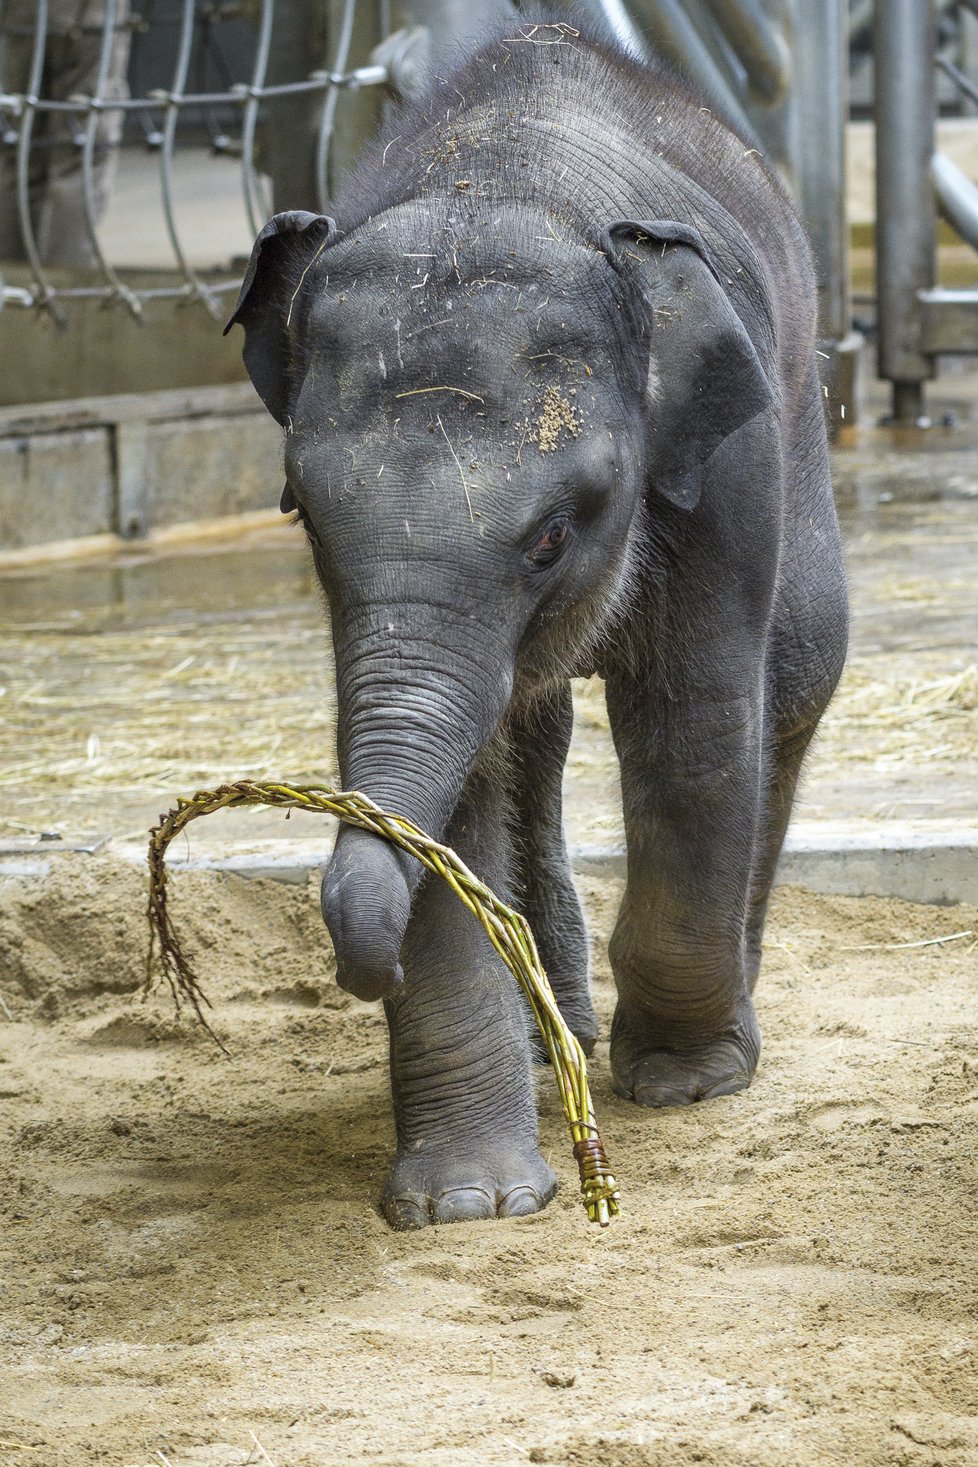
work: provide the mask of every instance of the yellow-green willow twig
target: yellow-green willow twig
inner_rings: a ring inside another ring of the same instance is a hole
[[[589,1218],[604,1227],[619,1210],[619,1189],[607,1159],[595,1120],[583,1050],[562,1019],[526,918],[499,900],[464,864],[452,849],[435,841],[402,817],[386,813],[360,792],[338,792],[329,787],[241,781],[183,799],[149,833],[150,884],[148,914],[151,929],[146,982],[151,981],[153,958],[156,953],[176,1003],[188,1000],[202,1024],[214,1037],[201,1006],[209,1006],[196,974],[180,944],[168,909],[165,855],[170,842],[191,820],[227,808],[257,804],[324,812],[388,840],[418,859],[425,868],[441,877],[481,923],[496,950],[525,993],[549,1054],[580,1172],[583,1201]]]

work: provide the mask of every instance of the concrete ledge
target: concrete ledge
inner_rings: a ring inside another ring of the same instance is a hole
[[[240,331],[222,338],[222,320],[213,318],[201,303],[163,298],[147,299],[138,320],[123,306],[96,298],[76,298],[63,304],[68,326],[64,330],[42,311],[11,307],[0,311],[0,361],[15,365],[4,372],[0,395],[5,403],[60,402],[94,387],[110,393],[139,393],[245,381]],[[172,270],[126,270],[127,282],[139,290],[178,285],[181,280]],[[53,269],[48,273],[55,287],[74,287],[89,283],[86,272]],[[29,268],[9,263],[4,267],[5,285],[28,285]],[[227,271],[204,272],[211,285],[242,277],[245,261]],[[148,228],[146,220],[138,217],[133,228],[137,237]],[[228,316],[232,309],[236,286],[224,295]],[[117,188],[113,192],[116,206],[123,206]],[[146,156],[145,163],[158,169],[158,161]],[[160,244],[166,236],[160,227]]]
[[[978,905],[978,827],[940,822],[869,827],[822,822],[799,825],[788,837],[778,872],[778,881],[801,885],[826,894],[889,896],[923,903]]]
[[[158,550],[176,549],[187,544],[197,546],[209,540],[219,541],[226,546],[236,538],[278,527],[284,522],[278,507],[179,523],[150,530],[139,539],[140,548]],[[49,541],[9,551],[0,550],[0,571],[46,566],[65,561],[90,561],[118,554],[133,542],[113,532],[76,539]]]
[[[47,543],[92,538],[101,545],[106,537],[141,538],[161,527],[276,508],[281,490],[281,433],[248,384],[91,398],[0,409],[0,555],[14,555]]]
[[[967,827],[943,823],[887,825],[864,823],[800,822],[789,832],[778,868],[776,884],[797,885],[823,894],[890,897],[930,904],[978,903],[978,826]],[[578,847],[573,854],[575,871],[625,876],[624,847]]]
[[[932,904],[978,903],[978,826],[965,827],[943,823],[881,826],[876,824],[798,823],[787,841],[778,873],[778,883],[798,885],[820,893],[853,896],[874,895]],[[184,858],[175,850],[168,864],[172,870],[211,870],[248,878],[265,878],[301,885],[325,863],[335,837],[336,821],[324,819],[322,838],[260,841],[248,844],[195,841],[191,857]],[[581,845],[572,850],[573,868],[580,874],[625,879],[624,847]],[[41,843],[0,855],[0,877],[33,877],[47,875],[60,855]],[[125,842],[101,847],[119,859],[136,864],[144,863],[147,849],[143,843]]]

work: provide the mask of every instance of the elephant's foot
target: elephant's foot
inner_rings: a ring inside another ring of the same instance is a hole
[[[427,1155],[421,1150],[406,1150],[398,1153],[382,1194],[382,1210],[389,1224],[399,1230],[412,1230],[432,1225],[498,1217],[519,1217],[541,1211],[557,1191],[557,1178],[537,1150],[486,1142],[449,1155]]]
[[[637,1020],[619,1004],[612,1027],[611,1056],[613,1087],[617,1094],[644,1107],[682,1106],[734,1093],[747,1087],[753,1078],[760,1052],[760,1032],[750,998],[744,998],[730,1021],[711,1039],[682,1047],[665,1043],[663,1033],[646,1014]]]

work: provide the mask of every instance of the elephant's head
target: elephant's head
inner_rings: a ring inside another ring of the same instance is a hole
[[[704,463],[723,440],[771,399],[764,373],[695,233],[675,224],[620,222],[597,228],[588,243],[564,241],[546,216],[511,206],[434,222],[426,203],[417,200],[374,216],[344,235],[326,217],[297,213],[276,216],[259,235],[234,316],[245,327],[245,362],[259,394],[285,431],[286,486],[282,508],[299,512],[329,601],[337,670],[339,759],[342,781],[441,837],[468,775],[505,716],[511,700],[578,665],[626,601],[641,546],[647,482],[679,512],[696,506]],[[399,978],[399,952],[420,867],[375,837],[344,827],[324,881],[322,908],[335,944],[340,982],[364,999],[388,995]]]

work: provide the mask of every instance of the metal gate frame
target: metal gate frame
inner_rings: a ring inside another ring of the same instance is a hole
[[[195,300],[218,318],[238,285],[238,277],[213,278],[192,264],[174,209],[173,163],[179,121],[188,109],[211,105],[235,108],[241,119],[241,180],[249,222],[256,233],[273,207],[327,206],[330,156],[339,92],[388,84],[402,93],[410,92],[440,48],[461,38],[505,0],[486,0],[478,8],[464,0],[309,0],[276,15],[276,0],[251,0],[257,17],[257,40],[251,76],[225,91],[188,92],[196,0],[181,0],[180,34],[170,85],[146,98],[112,96],[109,76],[113,32],[126,0],[99,0],[102,38],[90,94],[58,99],[41,95],[51,0],[36,0],[35,38],[26,91],[0,95],[0,113],[15,138],[16,203],[27,259],[27,282],[0,285],[0,300],[7,305],[35,308],[61,321],[72,299],[120,304],[135,318],[154,299]],[[841,414],[851,399],[858,340],[850,331],[848,228],[845,212],[846,53],[850,15],[844,0],[591,0],[628,50],[646,56],[651,45],[678,60],[748,139],[756,138],[789,177],[814,246],[820,298],[820,329]],[[954,2],[978,13],[976,0],[876,0],[875,15],[877,158],[877,261],[880,375],[893,382],[894,415],[905,423],[922,418],[925,388],[942,353],[978,352],[978,291],[945,290],[936,285],[936,218],[938,205],[978,247],[978,190],[934,150],[935,75],[920,58],[935,56],[935,12]],[[135,284],[109,262],[100,243],[96,177],[100,131],[105,115],[148,110],[160,116],[159,181],[175,278]],[[56,112],[70,117],[79,139],[84,225],[95,266],[86,276],[55,280],[41,256],[31,216],[30,149],[38,119]],[[269,200],[256,165],[256,139],[263,102],[290,100],[308,116],[315,200]],[[316,5],[328,21],[333,54],[328,69],[292,41]],[[978,102],[978,89],[940,57],[944,73]],[[362,42],[366,34],[389,37],[379,56],[368,61]],[[349,68],[350,47],[359,44],[364,64]],[[289,34],[276,42],[276,24]]]
[[[878,375],[892,383],[894,421],[907,425],[926,426],[924,384],[936,375],[939,355],[978,354],[978,289],[943,289],[937,285],[937,218],[939,206],[967,241],[978,248],[978,189],[936,149],[936,65],[919,63],[921,58],[936,58],[936,15],[930,0],[876,0],[874,46],[876,69],[876,268],[879,340]]]
[[[141,317],[144,302],[154,299],[198,299],[216,319],[225,311],[225,297],[239,290],[240,279],[207,280],[190,263],[174,210],[173,165],[178,120],[183,110],[211,105],[236,107],[241,113],[241,179],[248,220],[256,235],[272,210],[255,163],[255,144],[260,104],[268,99],[311,95],[323,97],[316,145],[318,194],[321,208],[326,202],[328,151],[338,91],[382,84],[389,78],[385,66],[372,65],[346,70],[358,0],[344,0],[333,67],[272,85],[267,80],[276,0],[259,0],[257,46],[250,80],[220,92],[187,92],[197,0],[183,0],[180,38],[170,86],[147,97],[120,97],[110,93],[110,74],[113,40],[120,17],[120,0],[103,0],[102,32],[96,71],[90,93],[59,100],[40,93],[48,41],[49,0],[36,0],[35,35],[26,93],[0,94],[0,110],[16,127],[16,204],[31,280],[25,287],[0,283],[0,304],[40,308],[64,324],[63,302],[91,299],[122,303],[134,317]],[[107,113],[148,111],[161,112],[160,183],[167,234],[173,254],[176,283],[137,288],[126,282],[107,260],[100,240],[95,163],[101,121]],[[81,130],[81,184],[85,232],[95,264],[94,281],[56,286],[41,256],[31,211],[30,162],[35,122],[46,113],[68,115]]]

